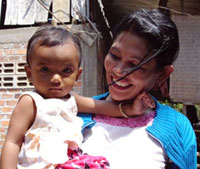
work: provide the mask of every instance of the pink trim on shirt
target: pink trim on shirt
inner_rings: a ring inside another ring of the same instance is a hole
[[[156,113],[154,112],[156,111],[152,111],[149,113],[138,117],[130,118],[117,118],[105,116],[100,115],[96,115],[93,119],[97,122],[105,123],[108,124],[117,126],[128,127],[132,128],[145,126],[154,118]]]

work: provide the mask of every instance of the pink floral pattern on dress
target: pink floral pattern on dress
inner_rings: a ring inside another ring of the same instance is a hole
[[[91,156],[85,153],[83,153],[81,149],[74,150],[70,149],[68,149],[68,154],[69,160],[63,164],[58,164],[55,169],[110,169],[110,167],[109,163],[105,157],[99,156]]]
[[[130,118],[117,118],[105,116],[100,115],[96,115],[93,119],[97,122],[105,123],[108,124],[116,126],[127,127],[133,128],[138,127],[146,126],[150,121],[152,121],[155,116],[155,111],[152,111],[147,114],[142,115],[142,116]]]

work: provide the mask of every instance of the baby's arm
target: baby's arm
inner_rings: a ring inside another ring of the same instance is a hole
[[[15,169],[17,168],[18,154],[24,138],[24,136],[26,132],[29,128],[33,122],[35,118],[35,106],[33,101],[31,97],[27,95],[25,95],[19,100],[12,114],[8,130],[1,154],[0,169]]]
[[[97,100],[87,97],[81,96],[77,94],[74,94],[76,101],[79,113],[80,112],[87,113],[91,113],[105,115],[111,116],[118,117],[122,116],[119,110],[118,103],[110,100]]]
[[[98,114],[116,117],[124,117],[124,115],[120,112],[119,105],[120,102],[116,102],[111,100],[97,100],[87,97],[81,96],[77,94],[74,94],[77,103],[78,109],[79,112],[83,112]],[[139,94],[135,99],[130,102],[123,103],[123,112],[127,114],[125,115],[132,116],[137,116],[143,114],[145,111],[149,106],[148,100],[150,99],[150,95],[148,93],[142,92],[144,93]]]

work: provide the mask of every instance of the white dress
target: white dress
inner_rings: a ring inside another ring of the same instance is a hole
[[[146,127],[152,124],[155,113],[156,112],[152,112],[151,114],[141,117],[133,119],[112,118],[104,116],[97,116],[93,119],[97,122],[91,129],[86,129],[84,136],[84,141],[81,146],[82,150],[86,151],[90,154],[95,156],[102,155],[107,158],[110,164],[110,169],[164,169],[168,158],[160,142],[147,133]]]
[[[36,107],[36,115],[35,120],[33,124],[27,132],[25,136],[25,139],[20,151],[17,165],[18,169],[24,168],[29,169],[50,168],[54,168],[54,164],[62,163],[67,162],[68,158],[67,154],[68,146],[73,149],[78,147],[82,141],[81,127],[83,123],[81,119],[76,116],[77,112],[77,108],[74,96],[71,95],[71,97],[67,99],[54,99],[56,98],[45,99],[35,92],[28,92],[22,95],[30,95],[33,99],[35,103]]]

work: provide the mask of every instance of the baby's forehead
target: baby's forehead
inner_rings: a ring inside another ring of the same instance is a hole
[[[33,62],[38,64],[39,63],[53,65],[54,63],[63,65],[61,64],[78,63],[80,66],[80,61],[79,52],[75,45],[72,41],[69,41],[69,42],[62,44],[55,45],[51,46],[46,45],[42,45],[39,43],[38,43],[35,45],[30,53],[29,58],[29,64],[32,64]]]

